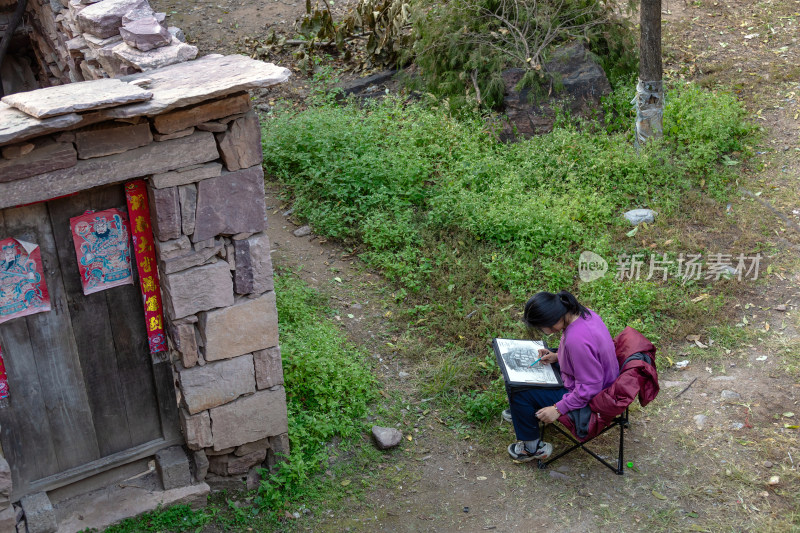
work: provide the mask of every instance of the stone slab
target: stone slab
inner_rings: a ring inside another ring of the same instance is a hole
[[[162,188],[185,185],[191,183],[195,183],[207,179],[219,176],[222,170],[222,166],[220,163],[213,162],[202,165],[196,165],[161,174],[156,174],[151,177],[151,182],[154,188]]]
[[[157,133],[153,136],[155,141],[161,142],[162,141],[175,139],[191,135],[195,130],[194,126],[189,128],[168,134],[161,134]]]
[[[167,134],[190,127],[198,126],[203,123],[235,114],[246,112],[251,109],[250,97],[247,93],[243,93],[218,100],[204,103],[191,107],[156,116],[153,120],[154,126],[159,133]],[[223,124],[223,129],[228,129]]]
[[[32,143],[21,143],[12,145],[5,146],[0,149],[0,153],[2,153],[2,157],[6,159],[13,159],[21,157],[26,155],[33,151],[36,147],[36,145]]]
[[[258,232],[266,229],[266,209],[262,166],[257,166],[233,172],[223,173],[218,177],[204,180],[198,183],[198,191],[195,232],[192,236],[192,242],[200,242],[221,234],[231,235],[244,232]]]
[[[262,463],[266,457],[268,449],[264,448],[242,456],[230,455],[231,454],[209,457],[209,471],[216,474],[226,476],[242,475],[247,473],[252,466]]]
[[[288,431],[287,415],[284,390],[282,387],[274,390],[259,391],[251,395],[240,398],[235,401],[210,410],[214,443],[214,449],[222,449],[241,445],[275,435],[279,435]]]
[[[120,153],[146,145],[154,140],[147,121],[137,124],[113,123],[99,124],[80,131],[75,131],[75,142],[79,159],[87,159]]]
[[[147,16],[138,19],[123,23],[119,31],[123,39],[128,45],[144,52],[170,44],[173,39],[172,34],[157,20],[155,16]]]
[[[255,112],[251,111],[241,118],[237,119],[231,123],[227,131],[216,135],[221,157],[227,169],[233,171],[254,166],[260,164],[263,158],[261,142],[261,134],[258,117]]]
[[[198,52],[198,48],[180,41],[170,34],[171,44],[146,51],[135,48],[124,42],[113,47],[113,55],[125,64],[143,71],[149,71],[178,63],[189,61],[195,58]]]
[[[196,481],[200,482],[204,480],[208,473],[209,462],[208,458],[203,450],[197,450],[193,452],[194,474]]]
[[[77,21],[82,30],[100,38],[108,38],[117,35],[122,24],[122,19],[125,14],[132,10],[141,9],[147,5],[147,0],[103,0],[87,7],[81,10],[77,15]]]
[[[170,110],[202,102],[210,99],[256,88],[269,86],[286,81],[290,74],[289,69],[238,55],[224,56],[211,54],[191,62],[178,64],[120,78],[127,82],[146,79],[150,80],[147,87],[153,94],[153,98],[146,103],[127,105],[107,110],[108,116],[122,118],[140,115],[154,115]]]
[[[129,151],[100,158],[81,160],[73,167],[43,174],[10,183],[0,183],[0,208],[25,204],[46,200],[102,185],[121,182],[126,180],[151,174],[163,173],[180,168],[207,162],[217,158],[218,154],[213,134],[208,132],[197,132],[189,137],[158,143],[154,143]]]
[[[15,510],[12,505],[0,511],[0,532],[5,533],[16,533],[16,514]]]
[[[239,456],[244,456],[253,453],[257,451],[263,450],[270,449],[269,438],[265,438],[258,441],[253,442],[242,445],[236,448],[234,455]]]
[[[196,267],[162,277],[165,296],[165,306],[170,318],[176,319],[211,309],[230,306],[234,304],[233,286],[227,263],[219,262],[213,264]]]
[[[0,183],[13,181],[74,166],[77,162],[77,156],[74,146],[70,143],[57,143],[50,141],[38,142],[34,149],[25,155],[12,159],[0,159]]]
[[[0,146],[23,140],[51,132],[69,128],[82,122],[82,117],[75,113],[71,113],[42,120],[31,116],[7,104],[0,102]]]
[[[51,117],[84,111],[101,109],[151,99],[151,92],[135,85],[123,82],[118,79],[102,79],[49,87],[10,95],[3,97],[2,102],[39,119],[43,119]]]
[[[52,533],[56,532],[58,527],[56,519],[56,515],[52,505],[46,493],[42,492],[38,492],[23,497],[20,501],[25,517],[28,533]]]
[[[178,187],[181,211],[182,227],[182,233],[185,235],[192,235],[195,230],[195,220],[197,201],[197,190],[195,184],[188,184]]]
[[[159,508],[166,508],[174,505],[185,504],[197,509],[205,506],[210,492],[209,484],[201,483],[165,491],[161,490],[154,472],[136,480],[142,482],[136,485],[132,483],[119,483],[106,488],[84,494],[57,504],[56,509],[59,525],[58,533],[75,533],[81,531],[103,531],[108,527],[126,518],[135,516]]]
[[[183,399],[190,414],[196,414],[200,412],[232,401],[240,396],[255,392],[255,380],[252,354],[242,356],[214,363],[209,363],[204,366],[181,370],[179,374]]]
[[[279,346],[275,346],[264,350],[253,352],[257,387],[259,390],[271,388],[284,383],[281,355]]]
[[[189,240],[187,236],[181,236],[180,238],[166,241],[155,241],[157,257],[160,259],[169,259],[183,255],[184,255],[192,250],[191,242]]]
[[[274,289],[273,270],[271,259],[269,236],[265,233],[258,233],[247,238],[233,241],[235,252],[235,260],[236,268],[234,278],[235,291],[239,294],[260,294]]]
[[[8,506],[10,497],[12,490],[12,477],[10,467],[7,461],[0,455],[0,511]]]
[[[161,479],[162,485],[164,490],[169,490],[185,486],[190,485],[192,481],[188,457],[182,446],[174,446],[160,450],[155,456],[156,470]]]
[[[206,248],[199,250],[190,252],[184,255],[160,261],[159,264],[162,274],[170,274],[182,271],[192,267],[208,264],[216,262],[215,257],[223,247],[222,241],[217,239],[215,247],[210,248]]]
[[[211,430],[210,417],[207,411],[192,415],[185,409],[181,408],[181,425],[185,440],[188,447],[193,450],[202,450],[203,448],[212,446],[213,442]]]
[[[181,214],[178,188],[174,188],[158,189],[148,188],[148,193],[153,231],[156,238],[162,241],[177,239],[182,235],[181,230]]]
[[[180,352],[184,368],[193,368],[198,362],[198,350],[195,327],[191,324],[177,324],[172,328],[174,342],[178,351]]]
[[[256,299],[241,298],[232,306],[199,314],[198,328],[205,347],[204,354],[206,361],[227,359],[278,345],[278,324],[275,293],[269,292]],[[218,268],[227,268],[227,263],[220,262]]]

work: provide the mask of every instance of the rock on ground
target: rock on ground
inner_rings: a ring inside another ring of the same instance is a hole
[[[392,448],[398,446],[402,438],[402,433],[398,430],[394,428],[388,428],[377,426],[373,426],[372,431],[373,437],[375,438],[378,448],[383,450]]]

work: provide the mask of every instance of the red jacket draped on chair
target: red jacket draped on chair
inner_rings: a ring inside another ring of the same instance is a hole
[[[627,326],[614,340],[617,359],[621,366],[619,376],[611,385],[599,393],[590,401],[589,406],[592,411],[587,436],[578,440],[585,441],[597,435],[632,403],[637,396],[641,405],[645,406],[656,397],[659,391],[658,376],[655,366],[655,346],[638,331]],[[575,427],[570,417],[566,413],[557,420],[572,433],[576,433]],[[646,354],[651,358],[652,365],[642,360],[633,360],[622,366],[628,357],[639,352]]]

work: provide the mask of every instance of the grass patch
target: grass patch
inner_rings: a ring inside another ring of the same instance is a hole
[[[491,336],[523,336],[516,314],[525,298],[537,290],[571,289],[583,301],[602,315],[613,335],[629,324],[656,341],[678,329],[688,316],[696,330],[709,321],[709,312],[720,307],[720,297],[692,303],[692,296],[715,290],[711,282],[618,281],[612,274],[591,283],[577,282],[577,257],[585,249],[607,258],[613,273],[618,253],[652,253],[645,245],[648,234],[666,231],[675,219],[680,219],[683,198],[698,191],[714,204],[727,198],[736,162],[746,155],[745,139],[754,129],[744,119],[745,111],[734,97],[688,84],[671,88],[664,120],[665,138],[638,153],[632,147],[628,105],[630,88],[621,88],[606,101],[606,115],[612,118],[605,131],[565,122],[548,134],[511,145],[497,144],[479,117],[455,118],[445,111],[389,99],[368,106],[320,104],[299,113],[278,113],[264,123],[265,166],[269,175],[283,182],[294,201],[295,214],[309,221],[318,233],[340,239],[359,251],[361,258],[397,284],[396,298],[412,309],[408,321],[415,337],[399,347],[428,366],[427,392],[444,396],[465,394],[472,419],[482,419],[498,395],[496,369],[485,368]],[[661,213],[654,227],[640,227],[634,237],[620,213],[635,207],[649,207]],[[433,353],[431,346],[449,347]]]

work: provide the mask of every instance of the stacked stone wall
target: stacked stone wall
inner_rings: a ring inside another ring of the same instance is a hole
[[[165,27],[165,13],[155,13],[146,0],[29,0],[27,8],[30,25],[23,29],[29,36],[38,65],[35,73],[42,87],[103,78],[123,76],[193,59],[197,56],[197,48],[186,43],[183,32],[177,27]]]

